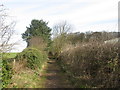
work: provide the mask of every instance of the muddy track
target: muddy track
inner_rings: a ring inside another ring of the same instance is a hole
[[[46,63],[48,64],[45,66],[48,66],[44,68],[45,72],[45,73],[40,76],[42,76],[46,78],[45,83],[45,88],[73,88],[73,87],[70,83],[68,79],[67,81],[67,75],[66,77],[65,73],[62,72],[60,68],[57,64],[55,60],[50,60]]]

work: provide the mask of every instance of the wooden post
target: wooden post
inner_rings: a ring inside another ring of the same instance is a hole
[[[15,60],[14,58],[13,65],[15,68]]]

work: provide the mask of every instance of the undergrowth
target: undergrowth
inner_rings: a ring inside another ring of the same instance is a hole
[[[47,60],[47,55],[42,53],[42,52],[34,48],[28,48],[26,49],[22,52],[17,55],[16,58],[17,61],[24,61],[25,62],[27,67],[32,69],[41,68],[42,64]]]
[[[8,59],[3,59],[2,62],[2,88],[8,87],[6,86],[11,82],[12,74],[13,74],[12,67],[7,60]]]
[[[120,67],[119,54],[118,43],[116,44],[105,44],[93,43],[89,43],[85,45],[78,45],[77,47],[73,47],[66,51],[64,50],[59,57],[58,61],[62,68],[68,75],[69,76],[72,83],[77,87],[81,87],[104,88],[110,88],[120,87],[119,82],[120,84],[120,76],[119,78],[120,72]]]
[[[44,83],[42,83],[46,80],[45,79],[44,77],[40,78],[40,72],[41,74],[40,70],[32,70],[28,68],[21,68],[20,71],[15,73],[12,78],[11,82],[8,86],[8,88],[44,88]],[[16,64],[18,65],[18,63]],[[20,67],[16,67],[18,68]]]
[[[44,77],[40,78],[40,76],[42,68],[47,60],[47,54],[44,52],[37,50],[39,49],[31,48],[27,48],[20,53],[18,53],[16,57],[10,60],[9,59],[5,61],[4,62],[6,63],[2,63],[4,64],[2,68],[3,72],[3,78],[2,76],[3,84],[3,88],[43,88],[44,86],[42,82],[44,82],[45,78]],[[7,61],[9,61],[9,62],[5,62]]]

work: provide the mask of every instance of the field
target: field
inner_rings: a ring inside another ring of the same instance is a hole
[[[8,58],[13,58],[18,54],[16,53],[5,53],[4,56]]]

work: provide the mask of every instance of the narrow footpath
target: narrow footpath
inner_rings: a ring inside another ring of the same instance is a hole
[[[45,77],[46,78],[45,81],[45,86],[43,87],[48,88],[73,88],[73,87],[70,83],[68,79],[67,81],[67,75],[66,77],[65,73],[62,72],[60,68],[57,64],[55,60],[50,60],[48,61],[46,67],[42,70],[46,73],[42,73],[41,76],[41,77]]]

